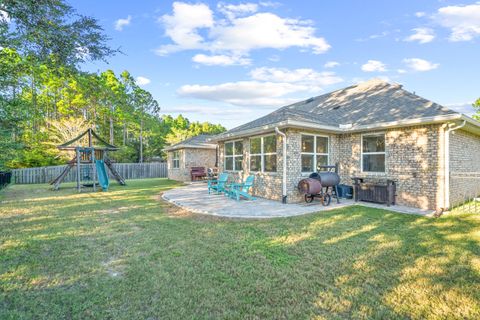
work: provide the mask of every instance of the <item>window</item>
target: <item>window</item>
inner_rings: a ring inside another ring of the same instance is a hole
[[[362,172],[385,172],[385,134],[379,134],[381,135],[375,134],[377,135],[362,135]]]
[[[260,137],[250,139],[250,171],[271,172],[276,172],[277,170],[276,138],[275,134],[270,136]]]
[[[302,172],[311,172],[318,171],[319,167],[323,165],[328,165],[329,155],[329,138],[324,136],[306,135],[302,135],[301,140],[301,162]]]
[[[234,141],[225,143],[225,170],[234,171],[239,171],[243,170],[243,141]]]
[[[179,151],[175,151],[174,150],[172,160],[174,170],[175,169],[176,169],[180,167],[180,153]]]

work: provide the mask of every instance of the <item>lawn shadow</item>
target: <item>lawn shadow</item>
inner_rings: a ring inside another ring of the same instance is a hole
[[[381,210],[353,207],[348,210],[322,212],[301,228],[283,226],[290,231],[264,241],[267,247],[278,247],[297,258],[293,267],[298,275],[290,281],[303,281],[306,287],[302,290],[318,291],[316,295],[312,295],[309,310],[312,316],[351,318],[453,318],[472,319],[480,317],[480,265],[478,240],[473,240],[473,235],[480,230],[480,219],[470,216],[435,219],[404,215]],[[288,279],[285,286],[292,285]]]
[[[411,318],[476,318],[479,314],[480,253],[479,244],[480,217],[468,215],[447,216],[433,219],[362,207],[351,207],[297,217],[263,220],[229,219],[193,214],[158,199],[158,194],[172,185],[156,181],[147,182],[114,189],[109,193],[83,194],[77,199],[72,192],[64,198],[52,198],[51,194],[23,201],[8,203],[0,209],[1,246],[0,269],[0,318],[16,317],[65,318],[177,318],[294,318],[375,318],[388,319]],[[31,205],[21,212],[10,212],[27,201]]]

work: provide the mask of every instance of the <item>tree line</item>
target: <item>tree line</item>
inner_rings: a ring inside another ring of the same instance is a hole
[[[62,164],[68,156],[57,151],[56,145],[77,135],[87,128],[92,128],[112,144],[119,146],[121,150],[111,154],[117,161],[132,162],[141,162],[162,156],[162,149],[167,145],[200,133],[215,134],[225,131],[224,126],[207,123],[191,122],[181,115],[175,118],[168,115],[161,115],[161,108],[150,92],[140,87],[128,70],[116,75],[111,69],[95,73],[82,71],[81,67],[86,61],[105,60],[120,51],[107,46],[108,38],[94,18],[82,16],[63,0],[1,0],[0,8],[0,169]]]

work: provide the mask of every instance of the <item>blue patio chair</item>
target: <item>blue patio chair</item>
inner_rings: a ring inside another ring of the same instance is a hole
[[[242,197],[251,200],[255,200],[256,198],[249,194],[249,189],[253,186],[254,182],[254,175],[250,175],[246,178],[244,183],[238,183],[232,184],[230,189],[228,193],[230,197],[239,201]]]
[[[210,195],[211,191],[213,191],[217,194],[219,194],[226,191],[225,190],[226,185],[229,176],[228,173],[221,173],[218,178],[219,179],[213,180],[208,180],[208,192]]]

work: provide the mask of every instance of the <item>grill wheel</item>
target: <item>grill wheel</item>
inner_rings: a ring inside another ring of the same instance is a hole
[[[305,197],[305,201],[306,203],[310,203],[313,202],[314,197],[315,196],[311,195],[306,194]]]
[[[330,204],[331,200],[331,196],[327,193],[325,193],[322,198],[322,202],[323,206],[328,206]]]

